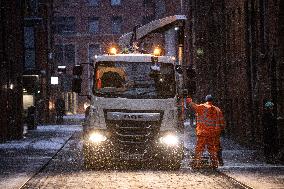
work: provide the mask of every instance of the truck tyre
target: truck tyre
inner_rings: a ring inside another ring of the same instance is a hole
[[[108,168],[112,166],[110,159],[106,158],[105,154],[98,153],[100,152],[98,151],[94,151],[91,147],[86,144],[83,145],[84,164],[84,165],[86,169],[90,169],[99,170]]]
[[[160,169],[165,170],[176,170],[180,169],[181,165],[181,161],[161,161],[160,164]]]
[[[181,162],[177,161],[179,162],[173,162],[169,164],[169,169],[172,170],[179,170],[181,166]]]
[[[83,145],[83,149],[84,161],[84,165],[86,169],[100,169],[104,167],[102,164],[102,162],[100,162],[93,157],[94,155],[91,150],[89,146],[87,145]]]
[[[90,169],[99,170],[104,168],[104,165],[100,162],[95,161],[86,157],[85,157],[84,161],[84,165],[86,169]]]
[[[176,170],[180,169],[182,161],[184,157],[184,153],[182,152],[175,154],[169,154],[162,157],[159,162],[160,162],[159,164],[162,169],[167,170]]]

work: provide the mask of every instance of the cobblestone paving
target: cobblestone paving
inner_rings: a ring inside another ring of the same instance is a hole
[[[86,170],[83,166],[83,159],[81,149],[82,144],[79,135],[70,140],[67,144],[57,155],[43,171],[38,174],[25,185],[21,188],[44,189],[52,189],[57,188],[66,189],[70,188],[75,189],[92,189],[90,188],[99,189],[148,189],[152,188],[155,189],[162,188],[160,189],[176,188],[180,189],[197,188],[204,189],[208,188],[213,189],[233,189],[243,188],[243,187],[223,176],[217,172],[209,171],[194,171],[185,167],[178,171],[167,171],[145,170],[106,170],[102,171]]]

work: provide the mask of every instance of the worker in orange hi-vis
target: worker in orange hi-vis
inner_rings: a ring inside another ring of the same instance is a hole
[[[213,169],[218,168],[218,154],[220,147],[220,136],[222,131],[225,127],[225,123],[222,111],[217,107],[213,105],[213,99],[212,95],[207,95],[205,99],[206,102],[202,104],[197,104],[193,102],[191,98],[187,98],[187,104],[195,110],[196,114],[196,134],[197,138],[195,150],[195,155],[194,160],[192,166],[194,168],[202,168],[201,160],[202,156],[206,146],[207,147],[210,157],[211,162],[211,166]]]

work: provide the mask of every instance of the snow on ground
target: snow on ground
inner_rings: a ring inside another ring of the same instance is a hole
[[[27,137],[25,137],[22,139],[18,140],[8,141],[4,143],[0,143],[0,149],[22,149],[32,147],[32,148],[41,149],[58,149],[66,141],[67,137],[69,137],[72,135],[69,135],[64,137],[62,136],[54,137],[52,138],[48,138],[36,141],[35,139]],[[82,127],[78,125],[44,125],[40,126],[37,126],[37,130],[27,131],[31,133],[37,133],[39,136],[41,132],[42,133],[43,133],[48,131],[53,132],[55,131],[59,133],[66,132],[71,134],[75,131],[81,131]]]
[[[77,125],[41,125],[43,126],[38,126],[37,128],[37,132],[55,131],[62,132],[68,132],[81,131],[82,129],[82,127]]]
[[[276,171],[272,172],[269,170],[266,171],[259,169],[259,171],[245,171],[241,169],[239,170],[232,170],[224,171],[226,174],[247,185],[251,187],[251,188],[260,189],[283,189],[284,187],[284,175]]]
[[[53,138],[53,139],[49,141],[43,140],[38,141],[32,144],[32,148],[37,149],[43,149],[41,150],[45,149],[45,150],[49,149],[53,149],[55,150],[60,148],[65,142],[68,137],[63,137],[65,138],[61,137],[56,137],[58,138]]]
[[[14,174],[11,176],[4,179],[1,179],[0,188],[7,189],[13,189],[20,188],[22,184],[26,182],[31,176],[31,173],[30,175],[26,173],[17,173],[19,174]]]
[[[82,127],[79,125],[39,125],[36,130],[27,130],[27,133],[24,133],[24,138],[17,140],[8,141],[0,144],[0,149],[3,153],[7,153],[7,157],[12,156],[8,159],[3,159],[3,160],[7,166],[6,170],[1,170],[0,179],[0,188],[7,189],[13,189],[20,188],[22,184],[26,182],[30,177],[52,157],[52,154],[62,147],[67,139],[72,136],[73,132],[82,130]],[[36,152],[44,151],[49,153],[36,154],[36,155],[31,154],[31,156],[28,154],[19,155],[17,152],[30,152],[34,150]],[[24,164],[19,163],[24,161]],[[1,153],[0,158],[1,160]]]
[[[72,114],[64,116],[64,119],[69,118],[84,118],[85,115],[83,114]]]
[[[30,143],[30,141],[22,142],[24,141],[8,141],[10,142],[2,143],[0,145],[0,149],[10,148],[21,149],[19,148],[24,148],[28,147],[28,146]]]

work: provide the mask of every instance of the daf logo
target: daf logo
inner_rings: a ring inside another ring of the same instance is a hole
[[[131,120],[143,119],[143,115],[124,115],[123,118],[126,119],[133,119]]]
[[[118,112],[108,112],[107,115],[107,119],[110,120],[116,120],[121,121],[125,120],[140,121],[159,121],[160,119],[160,113],[150,113],[152,112],[146,113],[136,113]]]

